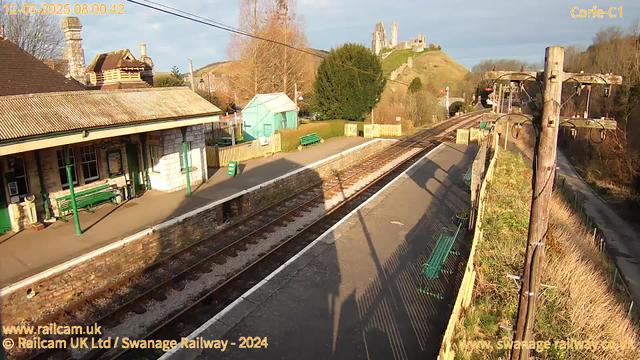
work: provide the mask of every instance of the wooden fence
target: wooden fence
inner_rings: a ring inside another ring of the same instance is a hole
[[[358,131],[357,124],[353,124],[347,123],[345,125],[344,132],[344,136],[351,137],[357,137],[358,135]]]
[[[471,301],[476,275],[476,271],[474,265],[474,257],[478,243],[483,237],[482,222],[487,194],[487,183],[491,181],[496,164],[499,147],[497,144],[497,133],[493,131],[491,142],[491,147],[494,151],[485,175],[482,179],[477,202],[473,240],[463,279],[444,335],[438,357],[438,360],[454,360],[455,354],[451,347],[454,332],[460,316],[462,309],[467,309]]]
[[[264,156],[268,154],[276,153],[281,151],[281,134],[272,134],[269,140],[269,144],[265,145],[261,145],[259,140],[256,140],[239,144],[234,146],[223,147],[215,146],[207,146],[207,165],[210,167],[223,167],[228,165],[232,161],[243,161]]]
[[[384,136],[401,136],[402,132],[401,125],[395,125],[373,124],[364,124],[364,138],[374,138]]]

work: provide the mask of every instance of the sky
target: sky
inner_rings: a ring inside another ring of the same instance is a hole
[[[427,42],[441,45],[444,52],[459,63],[468,68],[484,59],[517,59],[529,62],[543,63],[545,47],[555,45],[579,45],[588,46],[599,29],[615,25],[628,29],[634,20],[640,18],[640,0],[596,1],[572,0],[535,0],[531,1],[511,0],[474,1],[466,0],[297,0],[299,13],[303,15],[310,47],[327,50],[348,42],[371,45],[371,35],[377,22],[383,22],[390,36],[391,21],[398,22],[398,41],[408,41],[419,33],[427,36]],[[183,73],[188,70],[187,59],[191,58],[195,69],[214,62],[227,60],[226,50],[230,37],[228,32],[159,12],[122,0],[104,0],[99,3],[124,5],[124,14],[94,15],[80,15],[86,64],[90,63],[97,54],[127,48],[138,58],[140,54],[139,43],[147,43],[147,55],[153,59],[156,71],[169,71],[175,64]],[[153,0],[237,28],[240,0]],[[622,17],[611,18],[606,15],[602,18],[573,18],[570,10],[576,6],[580,9],[590,9],[595,6],[606,11],[613,6],[618,7],[614,14],[619,15],[622,6]]]

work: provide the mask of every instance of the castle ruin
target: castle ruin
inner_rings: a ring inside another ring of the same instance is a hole
[[[398,27],[397,22],[393,21],[391,24],[391,40],[389,40],[383,23],[382,22],[375,24],[375,30],[372,35],[372,42],[371,49],[374,54],[378,55],[384,48],[392,48],[398,50],[410,49],[415,52],[423,52],[427,47],[426,36],[419,34],[416,39],[412,39],[409,41],[405,41],[398,43]]]

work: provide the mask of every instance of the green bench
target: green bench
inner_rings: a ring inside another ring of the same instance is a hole
[[[322,138],[315,133],[311,133],[313,134],[310,134],[299,137],[302,146],[306,146],[317,142],[321,142]]]
[[[459,225],[454,235],[453,236],[449,235],[441,234],[427,262],[422,266],[421,274],[425,276],[429,279],[438,279],[441,272],[444,272],[449,274],[452,272],[442,269],[451,252],[455,255],[459,255],[458,253],[452,250],[454,244],[461,230],[464,225],[464,221],[460,221]],[[433,296],[439,299],[443,299],[443,294],[430,291],[424,284],[418,290],[419,292]]]
[[[467,187],[471,187],[472,173],[472,167],[469,167],[468,171],[465,174],[463,178],[464,180],[464,182]]]
[[[91,189],[80,191],[75,193],[77,208],[86,208],[88,211],[93,212],[93,206],[98,203],[109,200],[113,201],[116,197],[116,193],[114,193],[110,185],[103,185]],[[59,212],[58,217],[64,220],[67,215],[73,212],[73,207],[71,201],[71,194],[55,199],[57,204],[58,212]]]
[[[232,145],[232,138],[230,137],[221,137],[220,139],[219,137],[218,144],[221,146],[228,146]]]

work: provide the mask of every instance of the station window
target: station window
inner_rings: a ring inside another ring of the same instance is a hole
[[[160,165],[160,161],[161,155],[159,149],[159,147],[155,145],[152,145],[149,147],[150,151],[150,157],[152,169],[152,171],[156,173],[160,173],[161,172]]]
[[[10,182],[6,185],[8,185],[9,194],[12,198],[18,196],[20,200],[27,196],[29,192],[27,177],[26,167],[24,162],[24,158],[20,156],[21,157],[15,157],[10,160],[9,166],[13,169],[15,177],[15,181]]]
[[[69,187],[69,183],[68,181],[64,158],[64,154],[62,150],[56,150],[59,172],[62,188],[65,189]],[[71,167],[72,179],[74,185],[78,183],[77,179],[77,175],[75,167],[75,160],[74,153],[73,149],[70,149],[69,159]]]
[[[95,148],[93,145],[86,145],[81,147],[81,154],[82,168],[85,182],[95,181],[99,179],[99,170]]]
[[[187,151],[189,166],[193,167],[192,153],[191,148],[191,142],[187,142]],[[180,160],[181,170],[183,170],[186,168],[184,162],[184,147],[181,143],[180,150]]]

